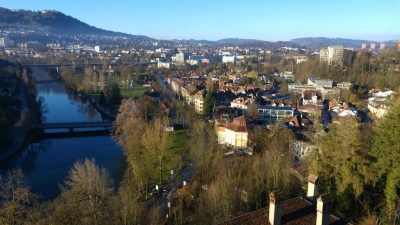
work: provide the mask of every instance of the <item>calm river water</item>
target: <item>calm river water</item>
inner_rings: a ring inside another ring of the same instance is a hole
[[[60,194],[59,187],[67,175],[74,162],[88,158],[95,158],[97,164],[102,167],[106,168],[113,175],[115,183],[120,179],[123,162],[123,158],[122,149],[104,132],[103,136],[78,137],[70,138],[66,134],[64,138],[59,137],[48,139],[42,137],[38,141],[31,144],[18,159],[8,165],[8,168],[21,168],[25,175],[28,182],[32,188],[33,192],[41,194],[44,199],[53,199]],[[103,121],[99,112],[84,100],[65,91],[61,82],[49,75],[45,69],[39,68],[33,68],[38,96],[43,96],[49,112],[45,114],[46,119],[45,123],[66,122],[82,122]],[[68,133],[68,131],[62,129],[45,131],[45,133],[58,132]],[[1,170],[2,175],[6,173],[6,167]]]

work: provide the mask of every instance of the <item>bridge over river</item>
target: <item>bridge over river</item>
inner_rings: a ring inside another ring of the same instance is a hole
[[[101,122],[70,122],[52,123],[48,123],[38,124],[34,125],[34,128],[41,129],[41,130],[52,129],[67,129],[71,132],[76,128],[104,128],[106,129],[110,127],[113,127],[113,122],[109,121],[103,121]]]
[[[57,68],[65,66],[66,67],[74,66],[78,67],[83,66],[101,66],[105,64],[103,63],[69,63],[65,64],[22,64],[22,66],[29,67],[57,67]],[[116,66],[121,65],[140,65],[157,64],[157,62],[127,62],[123,63],[106,63],[106,65]]]

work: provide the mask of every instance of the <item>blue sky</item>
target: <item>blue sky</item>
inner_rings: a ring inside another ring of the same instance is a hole
[[[0,0],[0,6],[9,9],[41,10],[48,9],[57,10],[76,18],[86,23],[103,29],[128,33],[135,35],[144,35],[158,39],[198,39],[217,40],[225,38],[244,38],[271,41],[286,41],[294,38],[311,37],[347,38],[380,41],[400,39],[400,0],[323,0],[319,1],[303,0],[251,0],[247,1],[207,0],[121,0],[117,1],[101,0],[92,1],[82,0]]]

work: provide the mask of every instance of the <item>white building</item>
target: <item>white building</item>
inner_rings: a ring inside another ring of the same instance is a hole
[[[103,50],[102,46],[95,46],[95,52],[102,52]]]
[[[157,65],[159,69],[162,68],[170,69],[170,67],[171,63],[167,62],[160,62],[160,60],[157,64]]]
[[[224,55],[222,58],[222,62],[225,63],[236,63],[237,59],[237,57],[235,56],[228,56]]]
[[[322,62],[326,62],[330,65],[339,64],[341,64],[343,56],[343,52],[344,50],[342,45],[332,45],[334,46],[330,46],[326,49],[321,49],[320,52],[320,61]]]
[[[0,37],[0,47],[9,47],[10,45],[10,39],[6,37],[2,37],[1,39]]]
[[[181,63],[181,64],[185,63],[185,54],[181,52],[181,53],[176,54],[175,61],[177,63]]]

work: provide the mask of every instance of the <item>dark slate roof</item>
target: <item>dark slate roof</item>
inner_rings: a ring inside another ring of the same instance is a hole
[[[306,199],[302,197],[296,197],[282,202],[282,210],[281,225],[312,225],[316,224],[316,216],[317,214],[316,207],[313,203]],[[227,221],[220,223],[220,225],[272,225],[269,221],[269,207],[266,207],[231,219]],[[337,216],[330,214],[330,225],[343,225],[352,224]]]

